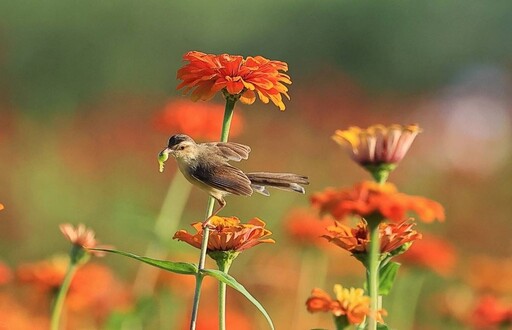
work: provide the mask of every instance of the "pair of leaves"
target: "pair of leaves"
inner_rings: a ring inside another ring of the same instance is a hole
[[[165,270],[180,274],[196,276],[199,270],[196,264],[184,262],[174,262],[165,260],[161,260],[140,256],[127,252],[111,249],[94,248],[93,250],[107,252],[125,256],[148,264]],[[200,273],[206,276],[211,276],[231,287],[242,294],[252,303],[253,303],[264,316],[269,324],[272,330],[274,330],[274,326],[270,317],[262,305],[248,292],[246,288],[242,285],[232,276],[219,270],[209,269],[202,269]]]

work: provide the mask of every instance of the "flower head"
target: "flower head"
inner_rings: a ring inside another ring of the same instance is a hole
[[[326,189],[325,191],[313,194],[311,201],[312,205],[319,208],[323,214],[328,212],[336,219],[340,220],[349,215],[357,215],[364,217],[377,213],[386,218],[398,222],[406,218],[407,212],[411,211],[416,213],[420,219],[426,222],[431,222],[435,220],[443,221],[445,217],[443,207],[438,203],[432,200],[418,196],[411,196],[398,192],[397,188],[391,183],[379,184],[375,182],[364,181],[351,188],[338,190],[331,188]]]
[[[287,64],[280,61],[269,60],[261,56],[243,58],[243,56],[223,54],[219,55],[207,54],[196,51],[190,51],[182,57],[189,62],[178,70],[177,78],[183,81],[176,88],[183,89],[185,94],[193,90],[191,96],[193,100],[209,100],[219,91],[240,99],[244,104],[251,104],[256,100],[256,93],[263,103],[271,101],[283,111],[285,107],[282,98],[282,94],[289,99],[287,92],[288,88],[283,84],[291,84],[290,77],[284,73],[288,70]]]
[[[59,227],[62,233],[68,241],[69,241],[75,246],[80,247],[86,250],[91,254],[100,257],[105,255],[105,252],[92,250],[87,250],[89,249],[99,247],[95,238],[95,232],[89,229],[82,224],[79,224],[76,228],[70,224],[61,224]]]
[[[273,243],[276,241],[267,237],[272,234],[269,230],[265,229],[265,222],[257,218],[253,218],[246,224],[241,224],[239,219],[235,217],[223,217],[215,216],[210,219],[210,223],[213,227],[210,232],[207,250],[208,252],[223,251],[229,251],[240,252],[259,244],[264,243]],[[201,221],[191,225],[196,230],[196,234],[190,234],[184,230],[180,230],[175,234],[173,238],[187,243],[199,249],[200,249],[203,236],[203,230]]]
[[[0,210],[3,210],[4,209],[4,205],[0,203]]]
[[[312,313],[317,312],[331,312],[335,317],[345,316],[349,324],[359,324],[364,321],[365,317],[370,315],[370,297],[364,295],[364,290],[359,288],[353,288],[347,289],[338,284],[334,285],[335,298],[333,299],[324,291],[317,288],[313,289],[311,295],[306,302],[307,310]],[[385,312],[380,310],[377,316],[378,322],[382,322],[382,316]]]
[[[454,270],[456,263],[456,255],[454,247],[446,240],[429,235],[424,235],[422,240],[417,241],[407,252],[400,256],[400,260],[405,264],[415,266],[424,267],[432,270],[441,275],[448,275]]]
[[[396,164],[401,161],[409,149],[417,134],[421,132],[419,126],[414,124],[406,126],[398,125],[392,125],[387,127],[382,125],[374,125],[364,129],[355,126],[345,130],[337,130],[332,138],[339,144],[347,149],[354,161],[363,166],[371,165],[392,164]]]
[[[182,100],[172,100],[166,104],[163,110],[154,117],[154,126],[157,130],[167,134],[181,132],[199,139],[210,140],[217,139],[221,131],[224,112],[224,105],[208,103],[193,103]],[[232,119],[230,131],[230,137],[238,136],[242,131],[243,125],[243,119],[239,112],[235,112]]]
[[[354,228],[338,223],[327,228],[328,234],[322,236],[338,246],[354,254],[369,252],[370,234],[366,221],[363,220]],[[408,243],[413,242],[423,236],[413,229],[414,224],[410,219],[396,224],[394,223],[389,224],[383,223],[379,223],[380,249],[380,253],[391,253]]]

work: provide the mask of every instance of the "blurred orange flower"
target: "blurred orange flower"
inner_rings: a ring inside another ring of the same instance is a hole
[[[354,229],[350,227],[336,222],[334,226],[327,227],[329,233],[323,236],[325,238],[336,245],[352,253],[365,253],[369,251],[370,233],[366,221],[362,220]],[[379,223],[380,249],[381,253],[389,253],[399,248],[405,244],[419,239],[423,236],[412,228],[415,224],[411,220],[407,220],[396,224]]]
[[[504,295],[512,295],[512,281],[510,280],[512,277],[512,258],[494,258],[486,256],[476,256],[471,259],[469,266],[469,271],[464,272],[464,277],[471,287],[480,292],[492,292]]]
[[[452,273],[456,264],[456,253],[453,245],[444,239],[428,235],[423,235],[423,239],[416,241],[407,252],[400,256],[400,261],[408,265],[423,267],[430,269],[441,275],[448,275]]]
[[[325,244],[325,241],[321,239],[322,235],[326,234],[326,228],[333,222],[323,220],[310,210],[298,209],[289,213],[286,217],[284,223],[285,231],[288,235],[294,241],[302,245],[309,245],[320,246]]]
[[[16,278],[22,283],[31,284],[38,290],[46,292],[47,291],[52,291],[60,287],[65,275],[69,262],[69,258],[64,256],[55,256],[50,259],[32,263],[19,265],[16,271]]]
[[[192,103],[188,101],[180,100],[172,100],[166,104],[163,110],[154,117],[154,126],[157,130],[167,134],[172,134],[176,132],[180,132],[201,140],[209,140],[216,139],[220,135],[224,113],[224,105],[208,103]],[[234,112],[230,129],[230,136],[234,137],[238,135],[242,132],[243,124],[243,118],[239,112]]]
[[[338,284],[334,285],[335,298],[333,299],[323,290],[316,288],[312,290],[311,296],[307,299],[306,304],[307,310],[312,313],[317,312],[331,312],[337,317],[345,315],[349,324],[359,324],[364,321],[365,317],[370,314],[370,297],[364,295],[364,290],[359,288],[353,288],[347,289]],[[378,313],[377,320],[382,323],[382,317],[385,313],[383,310]]]
[[[332,138],[339,144],[348,150],[352,159],[362,166],[388,164],[396,164],[400,162],[406,154],[417,135],[421,130],[417,124],[405,126],[395,124],[387,127],[383,125],[373,125],[365,129],[354,126],[346,130],[337,130]]]
[[[290,77],[282,72],[289,70],[287,64],[280,61],[269,60],[261,56],[243,58],[243,56],[223,54],[219,55],[207,54],[196,51],[191,51],[183,56],[184,60],[189,62],[177,71],[177,78],[183,81],[176,88],[183,89],[185,94],[194,89],[191,96],[194,101],[211,99],[216,93],[222,90],[223,93],[239,97],[243,104],[252,104],[256,98],[256,93],[262,102],[267,103],[271,101],[283,111],[285,107],[282,98],[282,94],[289,99],[287,92],[288,88],[283,84],[291,84]]]
[[[470,314],[470,323],[478,329],[487,329],[502,326],[512,325],[512,304],[501,301],[491,295],[486,295],[479,298],[474,309]]]
[[[3,210],[4,209],[4,205],[0,203],[0,210]]]
[[[31,330],[50,329],[50,324],[49,319],[41,313],[35,313],[29,309],[26,305],[18,301],[11,296],[5,293],[0,293],[0,330],[7,330],[13,329],[18,330]]]
[[[12,272],[10,268],[4,263],[0,261],[0,285],[2,285],[8,283],[12,278]]]
[[[265,222],[257,218],[253,218],[246,224],[241,224],[239,219],[235,217],[223,217],[215,216],[210,219],[210,223],[213,227],[210,232],[207,250],[208,252],[217,251],[231,251],[240,252],[259,244],[264,243],[274,243],[274,239],[266,238],[272,234],[269,230],[265,229]],[[191,225],[196,230],[196,234],[190,234],[184,230],[180,230],[175,234],[173,238],[187,243],[199,249],[200,249],[203,236],[202,222],[198,222]]]
[[[101,251],[89,250],[87,249],[99,247],[95,238],[95,232],[89,229],[82,224],[79,224],[76,228],[69,224],[61,224],[59,227],[62,233],[68,241],[70,241],[73,245],[78,246],[84,249],[91,254],[100,257],[105,255],[105,252]]]
[[[426,222],[431,222],[435,220],[444,221],[445,216],[443,207],[438,203],[432,200],[418,196],[412,196],[398,192],[396,186],[390,183],[380,184],[368,181],[364,181],[350,188],[337,190],[330,188],[312,195],[311,202],[313,206],[319,208],[322,213],[328,212],[336,219],[341,220],[349,215],[358,215],[363,217],[378,213],[385,218],[398,222],[406,218],[407,212],[411,211],[416,213],[420,219]]]

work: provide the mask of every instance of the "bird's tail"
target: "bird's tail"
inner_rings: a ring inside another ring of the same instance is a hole
[[[300,175],[289,173],[280,173],[258,172],[251,173],[245,173],[251,182],[251,187],[257,192],[266,196],[269,196],[269,193],[266,189],[267,186],[284,190],[289,191],[293,191],[304,194],[306,189],[301,185],[308,185],[309,183],[308,177]]]

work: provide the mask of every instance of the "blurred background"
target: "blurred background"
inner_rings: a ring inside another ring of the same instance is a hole
[[[141,255],[157,237],[169,237],[203,217],[207,196],[195,188],[186,187],[180,196],[187,201],[179,224],[175,223],[165,232],[154,233],[154,225],[176,170],[174,162],[168,162],[165,173],[159,173],[156,157],[170,135],[181,132],[176,118],[165,114],[173,109],[173,102],[191,102],[177,91],[176,73],[187,50],[260,56],[287,62],[292,82],[286,112],[258,101],[250,106],[237,106],[240,130],[231,140],[252,146],[250,160],[239,165],[245,170],[288,171],[307,174],[312,179],[306,196],[273,190],[271,197],[230,198],[223,215],[234,215],[245,221],[255,216],[265,220],[277,243],[273,245],[261,245],[240,255],[230,272],[262,302],[280,329],[333,328],[330,315],[307,314],[304,304],[313,286],[332,292],[332,285],[362,286],[364,269],[343,250],[300,237],[293,229],[294,218],[317,216],[309,211],[308,194],[330,187],[346,187],[369,178],[330,138],[336,129],[375,124],[417,123],[424,129],[397,170],[389,178],[403,192],[435,199],[446,207],[446,223],[418,224],[417,228],[442,246],[430,254],[431,265],[404,261],[395,293],[385,299],[389,324],[396,329],[450,329],[489,328],[471,318],[483,297],[498,305],[510,300],[512,268],[511,252],[512,180],[512,79],[512,1],[463,1],[393,2],[359,1],[217,1],[47,1],[0,1],[0,201],[6,208],[0,212],[0,258],[5,284],[0,285],[0,305],[6,314],[19,316],[15,328],[23,329],[23,316],[38,320],[44,330],[50,298],[44,294],[33,302],[35,280],[26,280],[27,269],[66,254],[70,246],[57,229],[60,222],[83,223],[94,229],[101,242]],[[131,289],[140,271],[138,262],[112,255],[92,261],[85,286],[101,283],[115,283],[120,293],[102,295],[69,309],[69,329],[175,329],[187,324],[193,281],[181,276],[161,276],[149,299]],[[264,319],[240,294],[230,291],[229,301],[231,329],[265,329]],[[170,260],[196,262],[197,251],[183,242],[164,242]],[[201,308],[203,317],[216,308],[214,281],[205,287]],[[416,306],[412,320],[400,314],[404,306]],[[482,304],[485,315],[491,304]],[[213,101],[223,105],[219,94]]]

